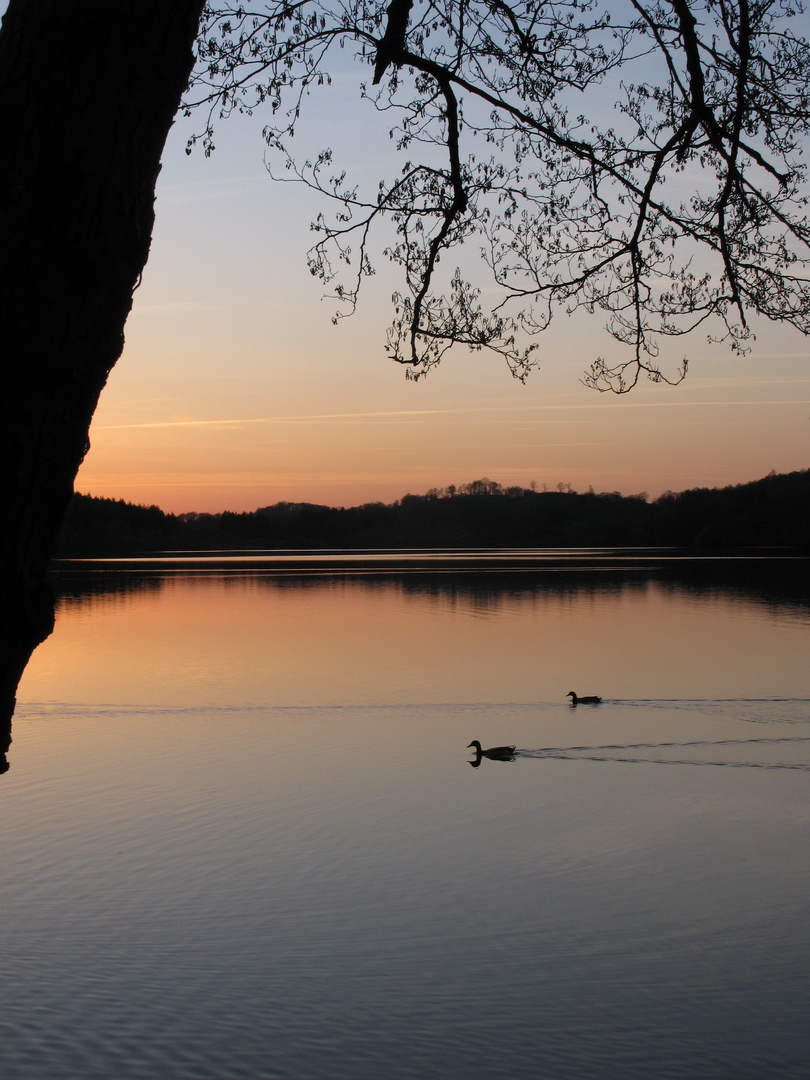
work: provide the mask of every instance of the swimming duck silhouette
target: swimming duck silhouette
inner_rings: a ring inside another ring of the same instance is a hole
[[[572,698],[571,705],[574,706],[581,704],[598,704],[603,700],[600,696],[592,695],[579,697],[575,692],[571,691],[566,696]]]
[[[474,748],[478,760],[484,757],[494,760],[512,760],[516,748],[514,745],[506,746],[494,747],[486,749],[482,749],[480,742],[474,739],[468,746],[468,748]]]

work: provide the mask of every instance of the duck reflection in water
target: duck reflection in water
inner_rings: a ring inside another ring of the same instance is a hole
[[[495,747],[487,749],[482,749],[480,742],[474,739],[467,747],[475,750],[475,759],[469,762],[472,767],[479,767],[482,759],[487,758],[491,760],[508,761],[515,761],[515,745]]]

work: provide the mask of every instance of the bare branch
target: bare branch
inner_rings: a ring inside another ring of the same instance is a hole
[[[434,366],[453,344],[501,355],[519,379],[538,363],[538,338],[557,310],[604,312],[607,330],[629,353],[620,363],[596,359],[584,381],[597,389],[625,393],[643,375],[657,382],[678,382],[687,372],[686,360],[669,374],[662,369],[660,343],[704,328],[713,339],[745,351],[751,311],[810,332],[810,235],[803,144],[810,132],[810,47],[790,27],[800,7],[789,0],[407,0],[269,0],[208,7],[187,107],[206,109],[203,144],[210,153],[214,120],[235,110],[270,112],[265,134],[271,153],[282,154],[284,178],[310,185],[337,208],[333,219],[319,215],[309,266],[333,290],[345,313],[354,311],[363,279],[373,273],[370,243],[378,228],[387,239],[385,253],[404,276],[387,342],[388,354],[416,378]],[[348,43],[360,64],[375,65],[369,104],[393,118],[392,146],[408,158],[396,179],[380,178],[375,194],[363,196],[333,164],[332,149],[298,167],[288,147],[313,89],[329,86],[332,50]],[[491,277],[487,291],[471,280],[477,268],[441,278],[439,263],[453,250],[467,267],[476,247]],[[611,119],[604,102],[618,102]]]

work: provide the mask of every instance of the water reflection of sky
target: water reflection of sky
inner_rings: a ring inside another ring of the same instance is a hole
[[[308,584],[259,576],[158,578],[134,589],[70,588],[58,609],[56,633],[35,656],[21,686],[9,771],[0,781],[9,826],[0,838],[0,985],[4,1078],[85,1076],[446,1078],[785,1077],[799,1076],[810,1051],[805,1013],[810,987],[809,621],[798,602],[736,584],[712,589],[646,576],[631,582],[465,582],[458,575],[421,589],[396,578],[324,577]],[[516,760],[469,766],[471,738],[487,746],[517,743]],[[571,708],[564,696],[572,688],[605,696],[600,706]]]
[[[694,565],[657,575],[644,566],[619,571],[596,564],[589,573],[570,573],[564,564],[546,573],[320,574],[316,578],[265,573],[64,575],[55,633],[35,654],[21,684],[20,700],[102,702],[125,704],[336,704],[557,702],[571,689],[619,699],[804,696],[810,689],[801,658],[810,654],[809,608],[793,563],[784,574],[760,577],[747,565],[723,582],[718,570],[710,588]]]

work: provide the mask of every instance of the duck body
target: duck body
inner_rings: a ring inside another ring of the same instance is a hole
[[[494,760],[511,758],[514,754],[516,748],[515,745],[507,746],[494,747],[486,749],[482,749],[480,742],[474,739],[468,746],[468,748],[474,748],[477,757],[486,757]]]
[[[579,697],[575,692],[571,691],[566,696],[571,698],[571,705],[575,706],[579,704],[596,704],[601,703],[602,699],[601,697],[595,695],[591,695]]]

